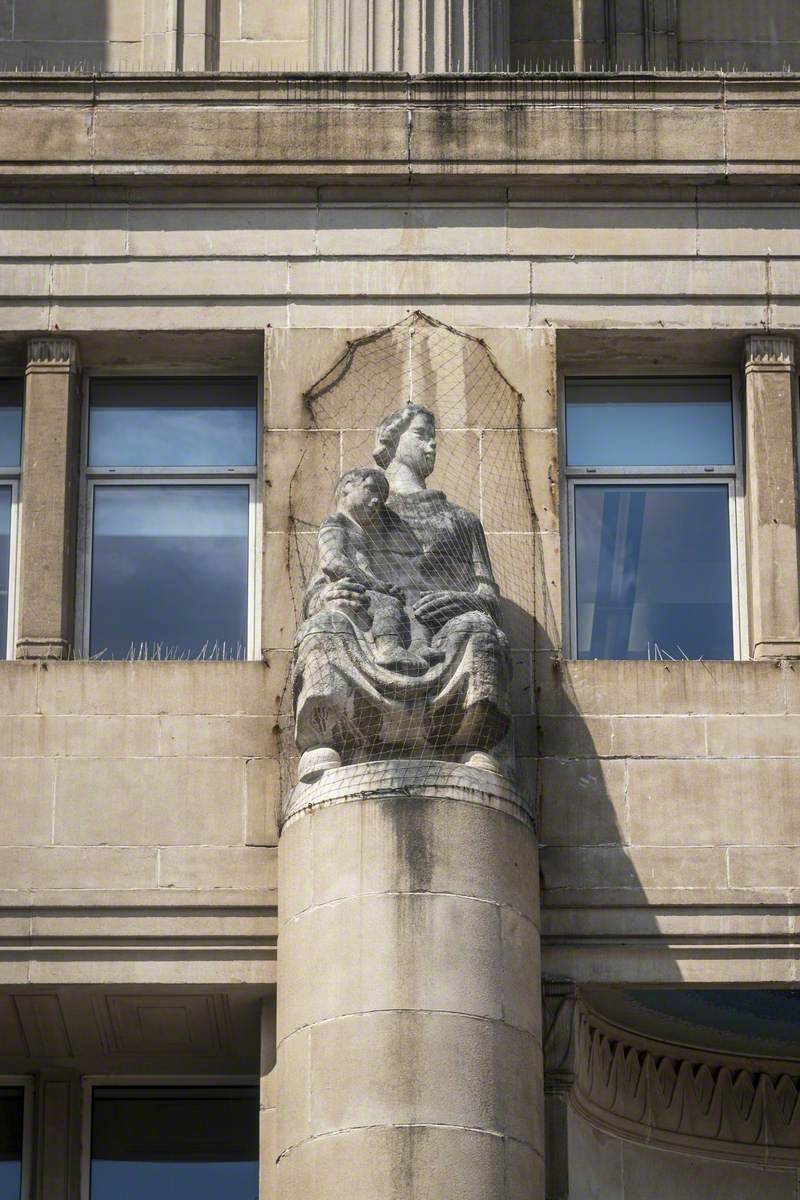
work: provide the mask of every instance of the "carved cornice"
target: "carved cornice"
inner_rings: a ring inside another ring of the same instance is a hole
[[[78,344],[76,340],[68,337],[36,337],[29,340],[27,364],[29,370],[74,370],[78,368],[79,362]]]
[[[776,1064],[768,1071],[730,1061],[692,1061],[689,1051],[664,1045],[663,1051],[634,1044],[622,1030],[611,1031],[584,1009],[579,1013],[576,1029],[576,1078],[570,1103],[592,1123],[625,1138],[722,1158],[796,1163],[800,1149],[800,1065]]]
[[[768,335],[757,335],[746,338],[744,358],[746,369],[773,368],[790,369],[794,366],[795,360],[794,338],[788,336]]]

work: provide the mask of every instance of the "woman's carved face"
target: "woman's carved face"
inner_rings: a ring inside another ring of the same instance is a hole
[[[424,480],[433,472],[436,456],[436,430],[434,420],[423,414],[417,414],[400,436],[393,456],[394,460],[407,466]]]

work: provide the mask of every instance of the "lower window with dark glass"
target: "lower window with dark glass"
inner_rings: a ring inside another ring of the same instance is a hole
[[[577,652],[581,659],[730,659],[734,653],[729,488],[727,484],[574,484],[575,604]]]
[[[84,654],[103,659],[243,659],[255,655],[255,520],[258,466],[258,386],[254,377],[141,377],[95,378],[90,382],[84,462],[86,532],[82,614]]]
[[[93,496],[90,595],[90,655],[104,658],[246,658],[248,650],[248,608],[250,488],[247,484],[147,484],[143,485],[94,485]]]
[[[0,1200],[21,1200],[23,1180],[24,1120],[24,1089],[20,1087],[0,1087]]]
[[[740,629],[737,547],[738,498],[742,493],[738,407],[734,402],[734,377],[697,374],[668,376],[578,376],[565,380],[564,432],[565,468],[568,493],[570,646],[577,658],[601,660],[730,660],[738,654]]]
[[[258,1146],[259,1100],[257,1087],[94,1087],[92,1093],[90,1200],[211,1200],[258,1200]]]

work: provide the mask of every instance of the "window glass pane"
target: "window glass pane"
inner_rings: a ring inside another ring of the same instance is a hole
[[[596,659],[700,658],[729,660],[733,655],[733,627],[728,486],[724,485],[643,484],[639,485],[576,485],[574,490],[575,518],[578,657]]]
[[[0,379],[0,467],[19,467],[21,458],[22,406],[23,383],[19,379]]]
[[[22,1088],[0,1088],[0,1200],[19,1200],[21,1193],[23,1138],[24,1093]]]
[[[109,658],[144,657],[208,657],[245,658],[247,651],[249,488],[243,485],[147,485],[139,486],[96,486],[94,492],[91,579],[90,654]]]
[[[256,464],[256,380],[251,378],[120,378],[93,380],[91,387],[88,463],[93,467],[220,466],[247,466]]]
[[[216,1200],[258,1200],[258,1088],[97,1088],[93,1090],[90,1200]]]
[[[730,380],[725,378],[701,380],[655,378],[651,379],[574,379],[566,382],[566,422],[567,462],[569,466],[657,466],[734,465],[733,418]]]
[[[10,486],[0,486],[0,659],[5,658],[8,638],[10,576],[10,554],[12,502],[12,490]]]

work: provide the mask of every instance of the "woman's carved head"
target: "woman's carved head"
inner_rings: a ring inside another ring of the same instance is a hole
[[[409,404],[382,420],[376,431],[376,440],[373,456],[379,467],[386,468],[395,460],[407,466],[423,479],[430,475],[434,467],[436,455],[436,424],[434,414],[424,406]]]

